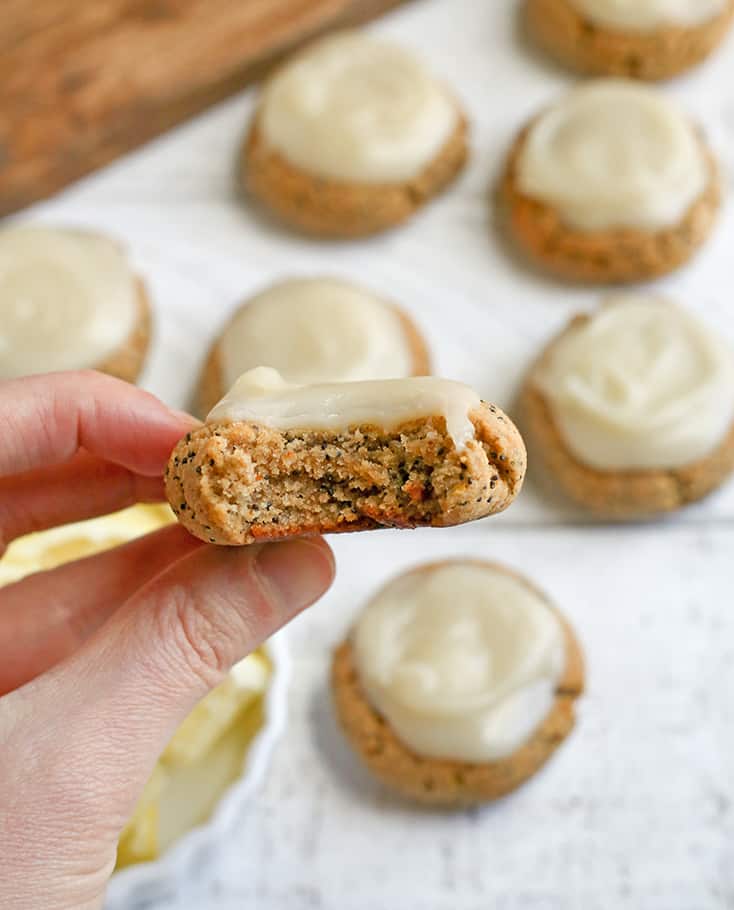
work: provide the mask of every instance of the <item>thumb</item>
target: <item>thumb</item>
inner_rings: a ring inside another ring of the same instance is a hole
[[[10,696],[15,709],[14,740],[19,786],[25,789],[23,826],[32,841],[34,830],[40,839],[24,857],[78,874],[90,869],[111,871],[118,834],[129,817],[157,759],[176,728],[200,698],[223,679],[230,666],[323,594],[335,574],[332,553],[322,540],[313,539],[239,548],[203,547],[178,561],[139,590],[73,657]],[[30,780],[23,772],[24,754],[36,769]]]
[[[334,563],[330,549],[321,539],[292,541],[244,548],[205,547],[182,559],[137,592],[103,630],[103,634],[79,655],[78,666],[81,678],[87,678],[87,689],[80,692],[84,704],[92,703],[96,715],[103,707],[138,744],[149,741],[157,756],[178,724],[201,697],[222,681],[230,667],[322,595],[333,579]]]
[[[262,643],[266,638],[321,596],[333,578],[333,560],[330,549],[320,540],[301,540],[246,548],[205,547],[184,558],[139,591],[84,650],[67,670],[81,730],[77,733],[88,751],[96,753],[97,763],[122,780],[144,785],[152,765],[173,733],[198,700],[222,680],[232,664]],[[123,799],[119,805],[124,820],[132,806]]]

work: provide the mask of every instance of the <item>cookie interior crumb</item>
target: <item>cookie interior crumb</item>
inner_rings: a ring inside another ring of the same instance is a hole
[[[513,497],[522,480],[522,467],[510,455],[492,449],[492,442],[470,441],[465,450],[457,451],[440,416],[408,422],[392,432],[369,426],[353,427],[345,431],[279,431],[252,423],[206,425],[178,445],[167,471],[169,499],[180,520],[195,533],[211,542],[241,543],[252,540],[320,530],[338,531],[381,526],[407,527],[450,524],[502,510]]]

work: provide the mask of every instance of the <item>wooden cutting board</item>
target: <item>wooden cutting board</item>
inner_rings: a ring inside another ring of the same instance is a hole
[[[9,213],[48,195],[164,131],[259,77],[271,63],[299,44],[331,28],[360,23],[374,17],[403,0],[0,0],[0,214]]]

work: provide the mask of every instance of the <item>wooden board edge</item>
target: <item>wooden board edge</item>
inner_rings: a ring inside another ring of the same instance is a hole
[[[224,79],[176,102],[166,102],[157,107],[141,108],[132,115],[121,119],[87,148],[56,149],[54,153],[63,164],[63,168],[50,166],[43,178],[0,188],[0,216],[9,215],[55,194],[73,183],[149,142],[171,129],[260,79],[281,60],[307,42],[321,35],[340,28],[360,25],[412,0],[358,0],[351,7],[293,40],[274,46],[259,58],[249,60],[239,69]]]

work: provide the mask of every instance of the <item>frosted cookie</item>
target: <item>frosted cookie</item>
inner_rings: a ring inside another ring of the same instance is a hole
[[[267,82],[243,149],[243,180],[250,191],[286,224],[310,234],[338,237],[355,237],[379,232],[403,222],[456,176],[467,158],[466,121],[455,97],[406,50],[365,33],[344,32],[318,40],[285,64]]]
[[[525,12],[530,32],[538,43],[564,64],[589,74],[614,75],[647,80],[656,80],[670,78],[703,61],[721,41],[730,26],[734,9],[734,0],[526,0]]]
[[[557,485],[578,502],[601,515],[614,518],[633,518],[671,511],[699,499],[718,487],[734,471],[734,354],[721,339],[684,310],[659,299],[639,295],[611,297],[593,316],[579,316],[547,347],[526,378],[520,400],[529,442]]]
[[[659,92],[626,80],[595,80],[573,90],[534,119],[518,136],[510,153],[500,189],[507,229],[518,248],[536,265],[562,279],[592,283],[628,282],[648,279],[673,271],[692,256],[709,234],[719,206],[719,189],[716,165],[710,152],[690,122]]]
[[[30,227],[8,227],[0,232],[0,379],[61,370],[93,368],[131,382],[135,381],[141,371],[149,344],[151,316],[148,296],[141,280],[133,273],[120,245],[105,237],[82,230]]]
[[[205,424],[182,439],[173,451],[166,472],[166,494],[180,522],[195,536],[212,543],[236,545],[288,537],[389,527],[448,526],[487,516],[507,507],[521,488],[526,459],[523,441],[511,421],[496,406],[485,404],[468,385],[430,377],[303,386],[288,385],[275,370],[263,367],[244,374],[208,416]]]
[[[379,779],[403,796],[425,803],[451,807],[493,800],[519,787],[549,759],[574,726],[574,702],[583,690],[584,675],[582,653],[572,630],[542,593],[524,578],[501,565],[471,560],[454,560],[423,565],[390,581],[368,604],[348,638],[335,653],[332,666],[332,691],[338,718],[350,745]]]
[[[254,296],[236,311],[211,349],[201,376],[198,393],[198,413],[206,414],[241,374],[264,363],[278,370],[288,382],[300,384],[395,378],[429,374],[430,364],[427,347],[417,327],[403,311],[360,287],[335,278],[302,278],[283,281]]]

